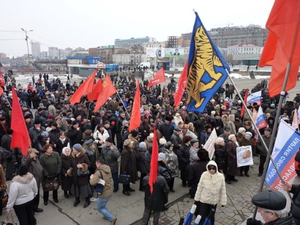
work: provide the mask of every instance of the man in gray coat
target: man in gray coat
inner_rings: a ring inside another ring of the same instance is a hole
[[[120,154],[116,146],[114,145],[111,137],[108,137],[105,141],[105,143],[102,148],[101,157],[106,165],[110,166],[111,171],[114,184],[114,188],[113,192],[117,192],[119,188],[118,181],[118,158],[120,155]]]

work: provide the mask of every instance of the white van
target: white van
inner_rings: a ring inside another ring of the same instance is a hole
[[[146,67],[146,68],[150,69],[150,62],[141,62],[138,66],[138,68],[142,68]]]

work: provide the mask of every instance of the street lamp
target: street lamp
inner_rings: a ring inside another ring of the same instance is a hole
[[[28,37],[27,32],[31,32],[34,30],[26,30],[22,28],[20,29],[25,32],[25,39],[27,46],[28,61],[28,66],[30,61],[29,52]]]

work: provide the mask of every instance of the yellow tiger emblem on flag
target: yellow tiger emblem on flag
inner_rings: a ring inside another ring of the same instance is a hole
[[[201,97],[201,93],[212,88],[222,76],[222,73],[216,73],[214,66],[223,66],[219,58],[214,54],[212,45],[202,26],[196,29],[194,39],[194,43],[195,47],[194,58],[189,69],[187,88],[186,88],[188,96],[187,103],[188,105],[193,97],[196,103],[194,108],[197,108],[201,106],[205,98]],[[202,78],[206,71],[212,79],[209,83],[203,83]]]

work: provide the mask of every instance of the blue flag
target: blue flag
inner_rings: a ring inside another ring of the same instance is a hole
[[[212,41],[209,35],[203,25],[197,13],[195,13],[196,17],[191,41],[190,48],[188,64],[188,77],[186,90],[188,95],[187,104],[187,111],[197,111],[201,113],[204,112],[206,106],[210,100],[227,78],[227,74],[226,69],[230,73],[230,69],[227,63],[217,47]]]

